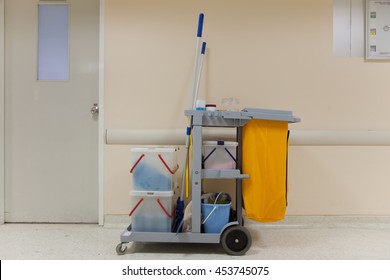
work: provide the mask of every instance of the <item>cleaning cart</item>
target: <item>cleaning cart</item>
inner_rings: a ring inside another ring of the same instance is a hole
[[[242,131],[244,126],[252,120],[265,120],[292,123],[300,122],[299,118],[293,116],[292,111],[247,108],[240,111],[217,111],[187,110],[184,114],[192,119],[191,129],[193,138],[190,176],[191,180],[192,208],[191,232],[147,232],[134,230],[131,224],[120,236],[120,242],[116,248],[117,255],[125,254],[128,242],[155,242],[178,243],[220,243],[227,253],[233,255],[242,255],[246,253],[251,246],[252,241],[250,233],[243,225],[242,208],[242,180],[249,178],[250,174],[242,174],[242,167],[243,160],[242,153]],[[235,205],[236,215],[231,215],[230,219],[218,233],[202,232],[202,211],[201,211],[203,188],[203,179],[230,179],[236,181],[235,196],[235,201],[231,202]],[[202,149],[203,139],[202,129],[205,127],[215,127],[236,128],[236,133],[237,149],[235,169],[204,169],[202,162]]]

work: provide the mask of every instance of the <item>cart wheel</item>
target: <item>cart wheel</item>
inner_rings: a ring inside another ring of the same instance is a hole
[[[119,243],[116,247],[116,251],[118,255],[124,255],[127,249],[127,246],[125,245],[123,248],[123,244],[125,244],[126,243]]]
[[[236,225],[238,226],[232,226],[228,228],[222,233],[221,242],[222,246],[227,254],[234,255],[244,255],[248,251],[251,246],[252,241],[251,236],[248,230],[242,226]]]

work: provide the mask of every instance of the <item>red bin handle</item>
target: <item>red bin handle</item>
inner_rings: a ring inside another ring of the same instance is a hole
[[[139,163],[141,160],[145,155],[146,154],[142,154],[138,159],[130,170],[130,173],[132,173],[135,168]]]
[[[166,215],[170,218],[174,217],[172,216],[174,215],[169,214],[167,210],[165,209],[160,200],[161,199],[157,199],[157,202]]]
[[[144,200],[142,197],[131,211],[129,214],[130,217],[133,213],[143,201]]]
[[[179,168],[178,164],[174,169],[175,170],[171,170],[170,168],[163,158],[161,154],[158,154],[158,156],[164,165],[171,174],[175,174],[176,172]]]

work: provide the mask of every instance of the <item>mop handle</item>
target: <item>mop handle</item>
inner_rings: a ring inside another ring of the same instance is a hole
[[[206,42],[203,42],[202,47],[201,54],[204,55],[206,50]]]
[[[204,18],[204,14],[202,12],[199,16],[198,26],[197,37],[202,37],[203,25]]]
[[[199,57],[199,50],[201,45],[201,41],[203,29],[204,14],[200,12],[199,16],[197,34],[196,50],[195,54],[194,69],[193,74],[192,95],[192,99],[190,105],[190,109],[195,109],[195,104],[196,100],[194,99],[196,95],[196,89],[198,69]],[[180,200],[183,201],[184,199],[184,188],[186,184],[186,168],[188,160],[189,154],[188,156],[189,150],[189,139],[191,132],[192,118],[191,116],[191,120],[189,122],[186,132],[186,143],[185,148],[186,148],[185,152],[186,154],[184,160],[184,165],[183,163],[184,170],[182,176],[182,185],[181,189]]]
[[[204,42],[202,43],[201,56],[200,63],[197,76],[197,81],[196,85],[194,101],[193,108],[196,109],[196,101],[198,98],[199,89],[200,85],[202,71],[203,65],[203,61],[205,56],[206,46],[206,42]]]
[[[200,49],[201,45],[201,41],[203,28],[204,15],[202,12],[199,16],[198,25],[197,37],[196,48],[195,58],[194,65],[193,79],[192,92],[191,109],[195,109],[195,105],[196,99],[195,101],[196,91],[196,87],[198,70]]]

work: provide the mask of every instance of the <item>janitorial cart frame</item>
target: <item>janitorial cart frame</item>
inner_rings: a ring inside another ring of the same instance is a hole
[[[292,111],[247,108],[240,111],[211,111],[189,110],[185,111],[185,115],[192,118],[192,125],[191,125],[193,141],[191,172],[192,214],[192,228],[191,232],[133,232],[130,225],[120,236],[120,242],[115,249],[118,254],[124,254],[127,248],[126,244],[130,242],[157,242],[180,243],[220,243],[227,253],[233,255],[243,255],[248,251],[251,245],[251,236],[249,231],[243,226],[242,211],[242,179],[248,178],[251,174],[242,174],[241,171],[243,158],[242,157],[242,129],[245,124],[252,120],[266,120],[279,121],[293,123],[300,122],[299,118],[293,116]],[[231,179],[236,180],[236,196],[235,204],[236,214],[231,221],[226,224],[219,233],[203,233],[201,230],[202,219],[201,214],[201,200],[203,179]],[[209,169],[202,169],[202,129],[205,127],[220,127],[235,128],[238,145],[237,152],[237,165],[236,169],[223,169],[219,170]]]

